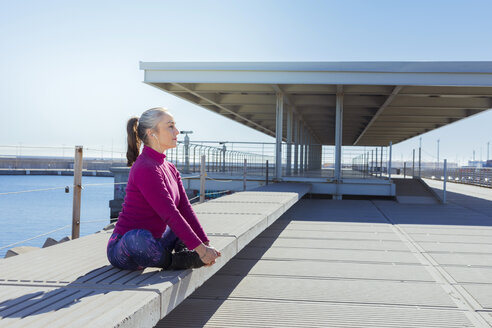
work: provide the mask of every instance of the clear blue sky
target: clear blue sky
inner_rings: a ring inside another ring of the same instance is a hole
[[[492,1],[296,1],[0,1],[0,80],[1,144],[46,145],[56,146],[81,144],[85,146],[124,149],[126,140],[125,122],[131,115],[138,115],[149,107],[166,106],[173,112],[179,129],[195,131],[192,140],[269,141],[273,139],[242,125],[176,98],[142,83],[143,75],[138,66],[140,61],[291,61],[492,60],[491,23]],[[429,160],[436,154],[436,139],[441,138],[441,157],[470,159],[474,148],[478,159],[482,150],[484,160],[486,155],[486,142],[492,139],[492,110],[422,135],[424,156]],[[394,159],[410,158],[412,147],[418,147],[418,137],[394,146]]]

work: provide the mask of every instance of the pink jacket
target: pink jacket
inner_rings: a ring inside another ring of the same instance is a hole
[[[114,232],[123,234],[132,229],[148,229],[156,239],[161,237],[168,224],[171,229],[184,243],[190,249],[196,248],[200,243],[209,241],[190,203],[183,186],[179,172],[173,164],[165,160],[166,155],[144,145],[142,152],[138,157],[130,169],[126,193]]]

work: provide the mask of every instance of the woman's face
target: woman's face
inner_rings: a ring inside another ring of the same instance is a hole
[[[177,146],[177,136],[180,132],[176,127],[174,119],[171,114],[164,114],[159,122],[156,127],[158,131],[154,132],[157,138],[157,139],[151,135],[151,139],[157,144],[156,148],[164,151],[168,149],[173,148]],[[159,143],[156,143],[158,139]]]

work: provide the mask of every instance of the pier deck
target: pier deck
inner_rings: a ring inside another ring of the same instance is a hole
[[[280,327],[492,327],[492,195],[492,189],[451,184],[447,185],[449,204],[402,204],[389,200],[348,200],[302,199],[240,252],[210,279],[160,322],[156,327]],[[439,190],[437,181],[432,186]]]

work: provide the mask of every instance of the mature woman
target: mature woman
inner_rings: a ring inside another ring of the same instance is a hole
[[[165,150],[176,147],[179,131],[170,112],[164,108],[153,108],[144,112],[140,118],[134,116],[128,120],[127,128],[128,136],[127,165],[131,166],[124,201],[114,231],[107,244],[107,258],[113,266],[124,269],[139,270],[149,267],[158,267],[171,270],[194,268],[214,264],[220,253],[209,245],[209,241],[187,197],[179,172],[173,164],[167,161]],[[143,145],[142,153],[138,155],[142,141]]]

